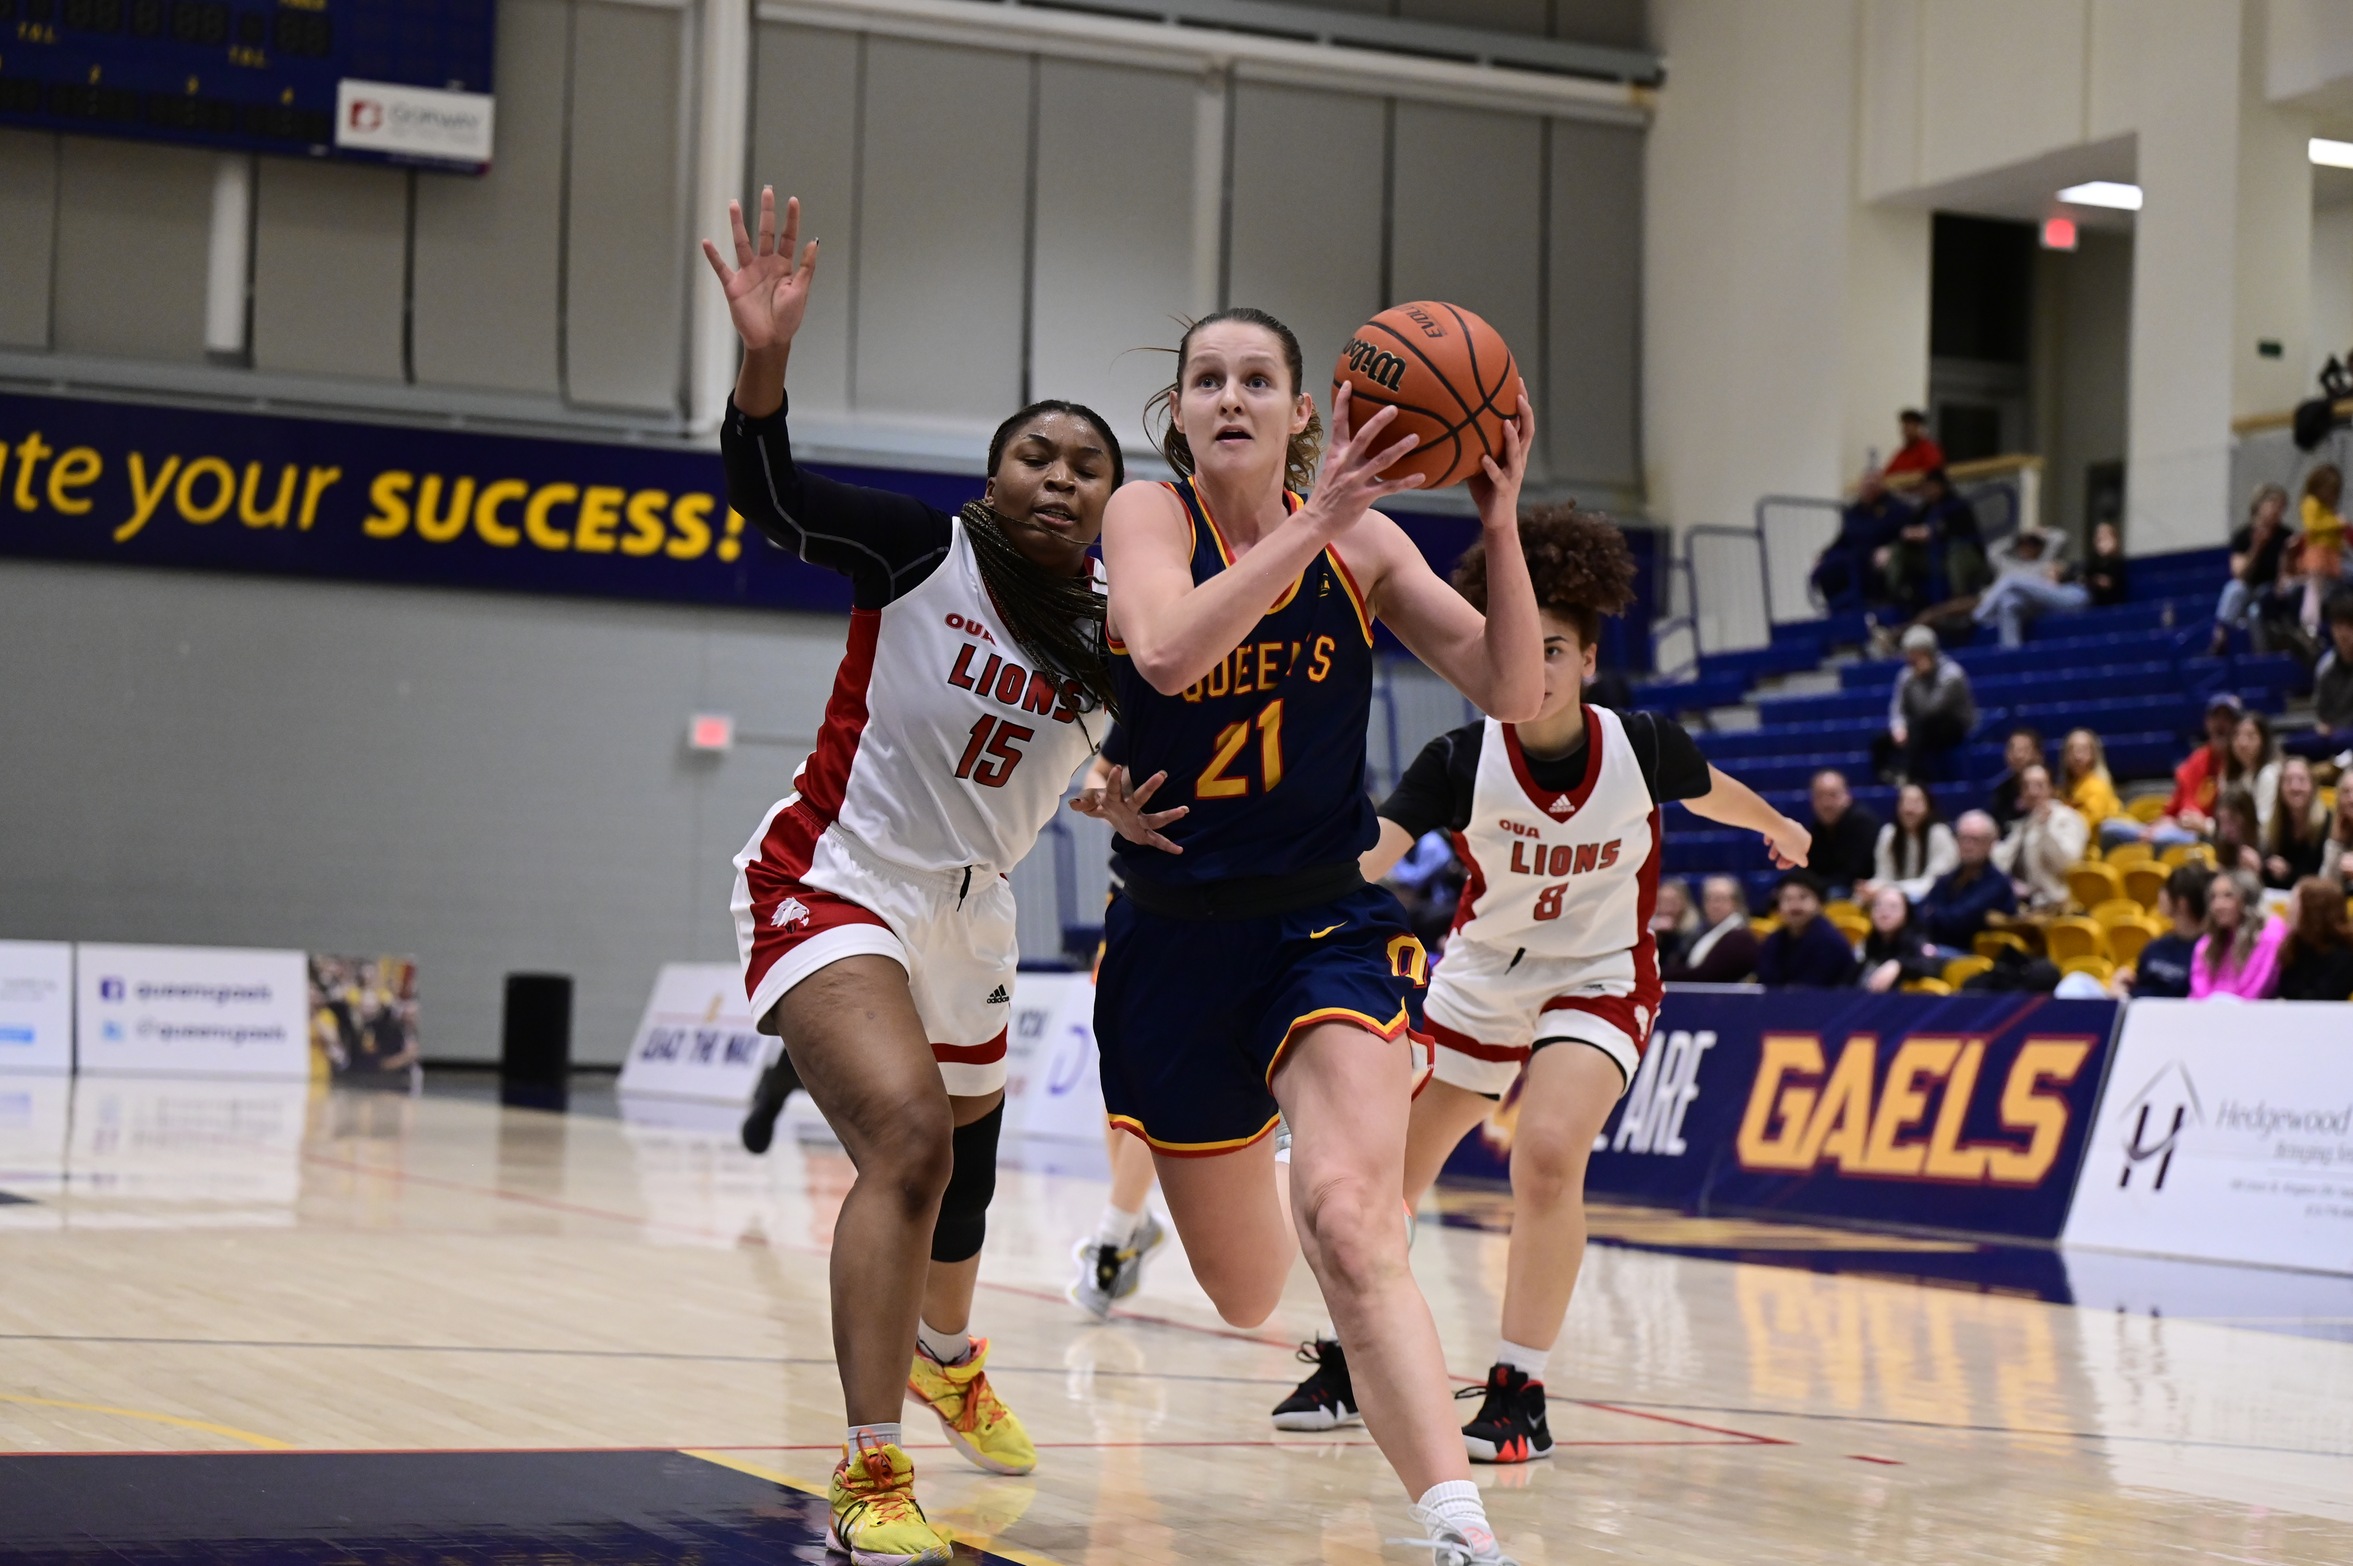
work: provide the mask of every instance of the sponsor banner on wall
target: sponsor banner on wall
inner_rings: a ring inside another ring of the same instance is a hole
[[[2130,1007],[2063,1237],[2068,1245],[2353,1274],[2353,1024],[2343,1003],[2267,1002],[2249,1009],[2180,1001],[2141,1001]]]
[[[756,1031],[738,965],[730,963],[673,963],[663,964],[631,1045],[618,1083],[621,1092],[708,1101],[739,1107],[749,1102],[771,1042]]]
[[[70,1072],[73,1068],[73,947],[65,942],[0,941],[0,1072]]]
[[[248,949],[82,944],[77,949],[75,1029],[78,1070],[87,1073],[307,1078],[310,1070],[307,957],[301,952]]]
[[[1024,971],[1017,978],[1008,1035],[1006,1135],[1099,1144],[1104,1134],[1105,1117],[1093,1020],[1095,988],[1090,974]]]
[[[1668,994],[1637,1077],[1595,1143],[1587,1178],[1588,1192],[1702,1212],[1738,1212],[1936,1228],[1997,1235],[2056,1239],[2065,1220],[2118,1010],[2114,1003],[2015,995],[1909,996],[1827,991]],[[1458,1147],[1448,1172],[1489,1180],[1508,1176],[1509,1109]]]

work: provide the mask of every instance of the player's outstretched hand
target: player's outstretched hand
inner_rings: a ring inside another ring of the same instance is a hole
[[[1512,419],[1502,427],[1503,453],[1501,462],[1491,455],[1482,458],[1480,471],[1469,476],[1466,486],[1485,525],[1492,528],[1517,528],[1519,494],[1524,482],[1535,429],[1532,403],[1524,378],[1518,382],[1518,408]]]
[[[1419,444],[1413,433],[1393,440],[1386,435],[1397,416],[1395,407],[1380,407],[1359,427],[1351,427],[1350,387],[1344,383],[1334,392],[1332,438],[1324,453],[1313,494],[1301,514],[1326,537],[1336,537],[1384,497],[1422,486],[1425,481],[1420,473],[1385,479],[1382,474]]]
[[[1125,766],[1112,767],[1101,788],[1088,788],[1070,800],[1072,810],[1106,821],[1121,837],[1138,844],[1155,847],[1167,853],[1182,854],[1183,848],[1166,837],[1158,830],[1189,815],[1189,805],[1156,812],[1146,812],[1143,807],[1166,780],[1165,772],[1158,772],[1133,789]]]
[[[1807,828],[1784,815],[1777,825],[1763,834],[1772,861],[1776,869],[1788,870],[1806,866],[1810,853],[1811,835]]]
[[[703,241],[702,249],[725,291],[733,324],[747,351],[755,353],[786,348],[803,323],[820,243],[812,238],[795,263],[800,213],[797,197],[787,200],[781,236],[777,232],[774,188],[762,187],[756,240],[747,230],[740,202],[730,201],[729,207],[736,266],[729,269],[713,242]]]

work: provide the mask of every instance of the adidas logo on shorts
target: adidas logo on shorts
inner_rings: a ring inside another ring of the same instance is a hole
[[[809,909],[796,898],[788,897],[777,905],[769,921],[772,928],[790,928],[808,921],[811,917]]]
[[[1010,1003],[1009,993],[1004,985],[997,985],[983,1003],[993,1005]]]

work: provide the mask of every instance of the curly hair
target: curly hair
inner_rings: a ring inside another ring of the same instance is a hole
[[[1520,537],[1539,607],[1570,621],[1584,646],[1597,645],[1602,616],[1619,614],[1634,601],[1637,565],[1619,527],[1606,514],[1579,509],[1573,502],[1534,509],[1520,517]],[[1483,540],[1473,543],[1453,569],[1452,582],[1470,603],[1485,612],[1488,564]]]

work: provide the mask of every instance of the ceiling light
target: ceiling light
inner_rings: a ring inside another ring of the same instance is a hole
[[[2057,194],[2059,200],[2069,204],[2132,211],[2138,211],[2143,203],[2143,193],[2138,185],[2102,180],[2096,180],[2061,189]]]
[[[2353,169],[2353,142],[2314,137],[2308,142],[2308,157],[2312,164],[2332,167]]]

